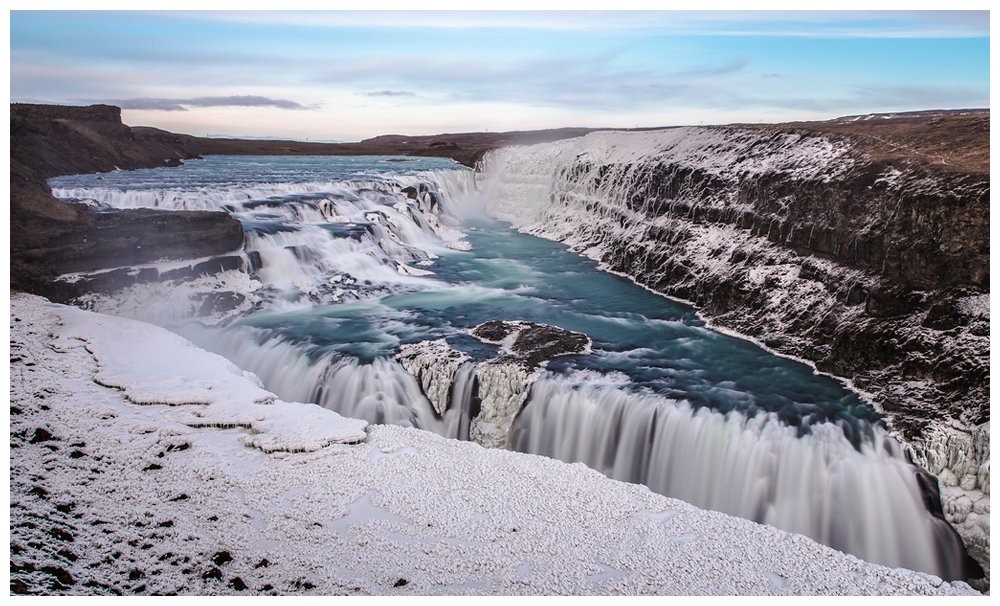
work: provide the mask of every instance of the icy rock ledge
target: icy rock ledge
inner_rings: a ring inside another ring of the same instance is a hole
[[[479,383],[479,395],[482,401],[481,412],[470,424],[470,438],[483,446],[500,447],[505,445],[514,419],[524,404],[531,386],[541,376],[541,370],[550,358],[557,356],[590,353],[592,342],[586,335],[553,326],[529,322],[496,320],[483,323],[470,330],[470,335],[486,343],[501,345],[501,355],[480,365],[476,373]]]
[[[470,330],[469,334],[485,343],[502,345],[503,351],[501,358],[512,358],[523,361],[530,367],[543,365],[549,359],[556,356],[591,353],[592,341],[586,335],[553,326],[520,321],[497,321],[483,323]]]
[[[990,423],[987,422],[966,432],[951,428],[934,428],[920,445],[910,445],[910,453],[915,463],[937,476],[945,519],[956,528],[963,540],[969,553],[985,570],[987,584],[990,577]]]
[[[274,394],[263,389],[261,382],[255,375],[241,370],[222,357],[199,349],[185,339],[158,327],[128,319],[101,315],[61,305],[48,304],[45,308],[55,316],[57,325],[52,332],[54,349],[65,352],[82,345],[96,360],[98,369],[92,380],[100,385],[121,389],[129,401],[142,405],[165,405],[171,408],[165,415],[173,421],[192,427],[247,428],[250,434],[241,437],[245,444],[267,452],[311,452],[332,444],[361,442],[366,438],[366,421],[343,418],[331,411],[312,404],[282,402]]]
[[[397,359],[406,370],[418,380],[424,393],[430,401],[438,414],[443,415],[448,407],[451,386],[458,368],[471,359],[468,355],[451,348],[443,338],[435,341],[424,341],[419,343],[403,345]]]
[[[592,340],[583,334],[548,325],[519,321],[497,321],[482,323],[470,330],[469,334],[483,342],[502,346],[500,353],[496,358],[479,363],[475,369],[475,378],[478,385],[479,411],[469,423],[469,439],[484,446],[497,448],[506,445],[510,427],[527,398],[530,387],[541,375],[547,361],[555,356],[590,353]],[[444,338],[402,346],[396,360],[420,382],[421,389],[441,416],[450,408],[460,407],[461,403],[451,401],[453,389],[460,367],[471,362],[470,356],[450,347]]]

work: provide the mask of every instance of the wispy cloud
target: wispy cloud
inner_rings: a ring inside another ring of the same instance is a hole
[[[149,97],[107,101],[124,109],[137,110],[186,111],[192,107],[204,108],[211,107],[270,107],[282,109],[297,110],[311,109],[311,108],[289,100],[250,95],[234,95],[235,96],[200,97],[185,99],[153,98]]]
[[[630,66],[619,62],[620,52],[611,51],[591,55],[504,62],[478,62],[466,57],[441,54],[401,55],[326,66],[316,78],[319,82],[364,84],[369,79],[403,84],[406,88],[357,93],[369,97],[412,97],[431,104],[465,102],[511,102],[537,107],[570,108],[591,108],[604,111],[625,110],[684,99],[695,101],[703,96],[720,94],[720,83],[744,72],[750,62],[744,57],[701,64],[687,70],[675,71],[653,66]]]
[[[745,70],[750,61],[744,56],[722,64],[708,65],[699,66],[695,68],[674,74],[676,77],[709,77],[734,74]]]
[[[917,109],[965,108],[989,108],[989,94],[970,88],[964,88],[933,86],[894,86],[892,87],[856,87],[853,92],[861,102],[857,105],[873,107],[903,107]]]
[[[384,90],[382,91],[378,91],[358,93],[365,96],[374,97],[416,97],[415,93],[407,91],[402,91]]]
[[[907,111],[929,109],[979,108],[989,106],[989,99],[980,95],[974,90],[932,86],[906,86],[902,87],[853,87],[841,90],[839,95],[820,97],[774,94],[744,89],[727,91],[723,94],[705,94],[702,101],[703,106],[726,110],[742,107],[753,108],[767,108],[811,112],[830,115],[849,115],[853,113],[868,113],[872,107],[891,108],[884,111]]]

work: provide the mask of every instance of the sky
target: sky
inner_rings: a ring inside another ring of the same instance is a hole
[[[51,11],[10,10],[10,102],[73,104],[109,103],[123,107],[123,122],[200,136],[270,137],[325,141],[355,141],[382,134],[422,135],[449,132],[525,130],[566,127],[641,127],[828,119],[845,115],[930,109],[988,108],[990,87],[989,11],[566,11],[562,10],[492,11]]]

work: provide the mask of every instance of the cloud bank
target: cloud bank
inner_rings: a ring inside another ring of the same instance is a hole
[[[185,99],[153,98],[146,97],[109,101],[123,109],[137,110],[186,111],[190,108],[227,107],[271,107],[280,109],[297,110],[311,109],[309,107],[286,99],[274,99],[262,96],[246,95],[236,95],[232,96],[222,96],[200,97]]]

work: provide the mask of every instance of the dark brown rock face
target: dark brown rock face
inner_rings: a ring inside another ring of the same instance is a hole
[[[20,104],[11,104],[12,161],[17,161],[44,178],[60,175],[108,172],[117,169],[128,170],[180,164],[180,160],[199,157],[195,138],[147,128],[134,129],[122,123],[120,108],[104,105],[81,107]]]
[[[243,244],[242,225],[223,212],[173,211],[150,209],[130,209],[126,212],[114,211],[91,212],[89,230],[63,239],[58,246],[43,250],[51,266],[57,273],[88,272],[107,267],[147,264],[163,259],[185,259],[205,257],[238,250]]]
[[[222,255],[242,248],[243,234],[240,222],[221,212],[167,212],[143,209],[133,210],[95,211],[83,205],[68,204],[53,198],[44,179],[60,175],[179,165],[182,159],[199,157],[193,138],[152,129],[133,129],[121,123],[120,108],[108,106],[73,107],[11,104],[11,287],[63,301],[78,291],[82,284],[72,288],[52,282],[55,275],[148,263],[163,259],[183,259]]]
[[[859,157],[855,167],[835,180],[796,181],[778,176],[715,183],[672,165],[637,181],[645,186],[629,208],[657,224],[642,242],[609,247],[601,259],[614,270],[626,273],[664,293],[692,301],[717,324],[757,338],[779,352],[815,361],[818,369],[847,378],[872,394],[906,436],[915,437],[927,420],[945,415],[975,426],[989,420],[988,389],[989,383],[988,342],[981,339],[988,321],[960,308],[963,302],[989,291],[989,178],[918,165],[880,166]],[[691,239],[691,225],[703,230],[719,225],[736,231],[743,240],[733,248],[733,240],[708,253],[727,263],[724,271],[711,271],[700,258],[691,259],[685,243]],[[825,291],[822,297],[785,298],[776,305],[774,293],[785,288],[807,290],[810,284]],[[713,205],[711,195],[724,190],[737,192],[738,205]],[[899,381],[935,386],[908,396]],[[894,183],[885,182],[886,173],[899,175]],[[767,275],[759,284],[754,274]]]

